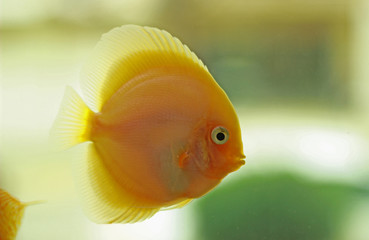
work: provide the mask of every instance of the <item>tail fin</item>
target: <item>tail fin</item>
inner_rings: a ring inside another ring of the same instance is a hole
[[[0,239],[15,239],[18,229],[20,226],[24,213],[25,206],[20,201],[9,194],[9,193],[2,189],[0,189]]]
[[[67,86],[60,110],[55,121],[50,133],[51,141],[56,149],[60,150],[64,150],[78,144],[89,140],[90,137],[91,121],[94,115],[94,112],[90,110],[81,98],[71,87]]]

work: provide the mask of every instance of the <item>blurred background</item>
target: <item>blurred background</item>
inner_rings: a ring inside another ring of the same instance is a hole
[[[1,0],[0,47],[1,86],[0,91],[0,186],[22,201],[46,200],[46,203],[27,208],[17,240],[64,239],[119,240],[123,239],[178,240],[237,239],[308,239],[369,240],[369,1],[363,0],[273,0],[201,0],[98,0],[90,1],[52,0],[25,0],[21,1]],[[89,221],[81,210],[74,183],[74,150],[55,155],[48,148],[48,133],[59,107],[66,84],[78,89],[79,71],[102,34],[113,28],[127,23],[154,26],[167,30],[186,44],[202,59],[221,86],[226,90],[238,113],[242,127],[246,165],[228,177],[213,191],[182,209],[161,212],[143,223],[133,224],[98,225]]]

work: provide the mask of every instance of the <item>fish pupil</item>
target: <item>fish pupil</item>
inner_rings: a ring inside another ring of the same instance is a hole
[[[217,140],[222,141],[225,139],[225,134],[221,132],[219,134],[218,132],[216,136]]]

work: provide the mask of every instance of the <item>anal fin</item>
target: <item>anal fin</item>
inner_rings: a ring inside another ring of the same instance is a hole
[[[144,208],[137,206],[137,204],[112,177],[106,168],[93,143],[89,143],[87,147],[87,154],[80,167],[81,180],[80,184],[80,188],[82,195],[84,209],[88,217],[93,221],[97,223],[132,223],[142,221],[152,216],[161,209],[159,208]]]

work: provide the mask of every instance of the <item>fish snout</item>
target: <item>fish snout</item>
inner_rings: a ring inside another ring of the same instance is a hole
[[[223,163],[216,166],[214,165],[206,171],[205,175],[210,178],[218,179],[222,179],[223,178],[230,173],[235,171],[239,169],[241,166],[245,164],[245,160],[244,162],[245,157],[243,154],[231,155],[230,156],[221,158],[221,162]]]
[[[230,158],[230,165],[229,163],[230,170],[229,168],[230,172],[232,172],[238,170],[239,168],[245,164],[245,160],[243,160],[247,157],[243,154],[241,154],[237,156],[233,156],[231,160]]]

